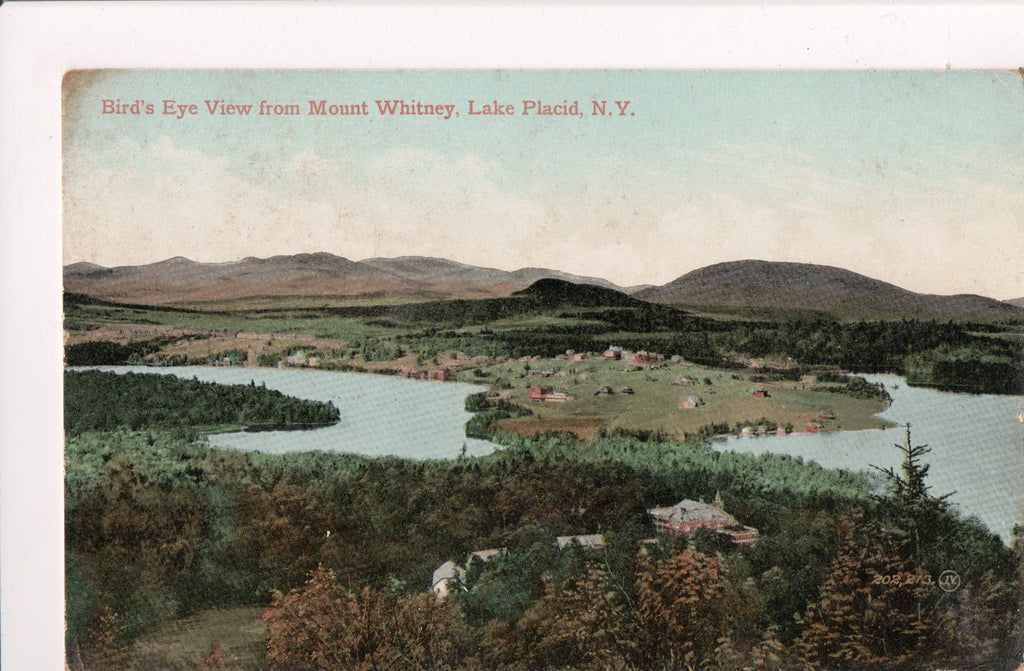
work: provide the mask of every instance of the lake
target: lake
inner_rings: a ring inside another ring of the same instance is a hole
[[[464,424],[472,415],[464,409],[465,397],[486,388],[467,384],[419,381],[389,376],[307,370],[243,368],[118,366],[98,368],[119,373],[130,372],[173,375],[183,378],[223,384],[248,384],[252,381],[296,398],[331,402],[340,410],[340,423],[324,428],[305,430],[227,433],[209,435],[209,442],[213,447],[274,454],[308,451],[350,453],[372,456],[392,455],[415,459],[456,458],[465,444],[468,456],[488,454],[499,446],[489,442],[465,437]]]
[[[125,366],[102,368],[115,371],[168,374],[224,384],[261,384],[299,398],[333,402],[342,414],[339,424],[315,430],[216,434],[208,437],[214,447],[266,453],[313,451],[352,453],[373,456],[392,455],[415,459],[455,458],[465,445],[469,456],[484,455],[500,447],[490,442],[465,437],[464,424],[472,415],[464,410],[464,398],[485,388],[467,384],[417,381],[388,376],[305,370],[190,367],[151,367]],[[1012,526],[1021,520],[1024,507],[1024,425],[1018,419],[1024,397],[955,394],[910,387],[899,376],[867,375],[867,380],[884,384],[894,403],[878,416],[897,424],[911,423],[913,444],[928,444],[933,451],[924,458],[931,466],[928,478],[934,496],[956,491],[951,498],[964,516],[975,516],[1009,543]],[[870,470],[870,465],[898,468],[902,456],[892,445],[905,442],[903,427],[885,429],[815,434],[794,433],[788,436],[734,437],[712,443],[716,449],[759,454],[765,452],[788,454],[831,468]]]
[[[975,516],[1009,543],[1013,525],[1021,522],[1024,509],[1024,425],[1018,419],[1024,397],[1008,396],[955,394],[907,386],[901,377],[889,375],[864,375],[871,382],[881,382],[894,401],[879,417],[900,425],[911,424],[911,440],[914,445],[927,444],[932,450],[923,460],[931,465],[927,480],[934,496],[956,491],[950,499],[965,517]],[[905,442],[905,429],[900,426],[886,429],[815,434],[794,433],[788,436],[734,437],[713,442],[715,449],[758,454],[766,452],[798,456],[826,467],[854,470],[871,470],[870,465],[899,468],[902,454],[892,446]]]

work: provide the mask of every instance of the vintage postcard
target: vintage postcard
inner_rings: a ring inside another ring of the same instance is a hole
[[[62,87],[66,662],[71,669],[1011,669],[1022,663],[1020,534],[1024,501],[1024,237],[1024,85],[1017,71],[383,70],[223,70],[87,69],[67,72]]]

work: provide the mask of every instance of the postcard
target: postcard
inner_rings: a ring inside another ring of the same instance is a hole
[[[68,663],[74,668],[926,668],[1017,662],[1014,541],[1022,509],[1020,300],[1021,229],[1021,84],[1017,72],[920,72],[87,70],[68,72],[63,83],[63,199]]]
[[[507,68],[482,59],[465,67],[223,67],[110,65],[66,68],[60,82],[60,264],[63,502],[63,664],[74,669],[1017,669],[1024,661],[1021,536],[1024,517],[1024,190],[1024,84],[1014,69],[784,70],[549,66]]]

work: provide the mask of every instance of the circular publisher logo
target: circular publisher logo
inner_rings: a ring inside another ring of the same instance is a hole
[[[955,592],[961,585],[961,578],[958,573],[952,570],[945,570],[940,575],[938,579],[938,584],[941,589],[946,592]]]

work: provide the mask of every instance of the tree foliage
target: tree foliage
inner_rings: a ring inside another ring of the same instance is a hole
[[[151,428],[177,428],[185,431],[200,427],[212,429],[224,426],[245,427],[303,428],[329,425],[339,420],[339,410],[330,403],[297,399],[259,385],[226,385],[182,379],[168,375],[128,373],[124,374],[96,371],[66,371],[64,377],[65,432],[72,435],[86,431],[107,430],[122,426],[134,429]]]
[[[272,669],[292,670],[345,669],[454,669],[472,653],[472,641],[459,611],[452,603],[438,603],[431,595],[419,593],[400,598],[386,591],[367,587],[356,592],[339,585],[333,574],[322,567],[317,567],[306,586],[275,596],[267,612],[267,657]]]

